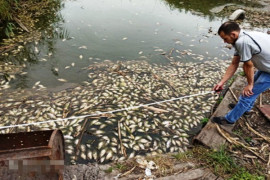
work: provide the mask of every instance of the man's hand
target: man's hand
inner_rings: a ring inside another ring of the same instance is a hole
[[[242,94],[244,96],[248,96],[248,97],[254,94],[252,90],[253,89],[253,85],[248,85],[243,89]]]
[[[218,84],[214,86],[213,90],[217,92],[221,91],[223,88],[224,83],[220,82]]]

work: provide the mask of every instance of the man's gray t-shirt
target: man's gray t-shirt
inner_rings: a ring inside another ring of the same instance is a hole
[[[257,69],[265,72],[270,73],[270,36],[267,34],[259,32],[245,32],[241,30],[238,38],[234,45],[235,49],[235,53],[234,55],[238,56],[238,54],[241,58],[240,59],[241,62],[252,60],[252,61],[254,65]]]

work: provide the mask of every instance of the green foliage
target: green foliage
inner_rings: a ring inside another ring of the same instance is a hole
[[[207,161],[211,164],[212,167],[214,167],[215,172],[221,174],[233,173],[237,168],[237,166],[234,161],[229,154],[225,151],[225,147],[220,147],[222,148],[218,151],[213,151],[211,152],[207,155],[208,157]]]
[[[188,159],[189,156],[191,156],[191,152],[189,151],[185,151],[187,152],[180,152],[176,154],[173,154],[172,157],[173,157],[177,160],[183,161]]]
[[[106,170],[104,171],[107,173],[111,173],[113,171],[113,167],[110,167]]]
[[[231,86],[235,79],[236,79],[236,75],[233,76],[233,77],[229,79],[227,83],[229,87],[230,86]]]
[[[252,139],[251,137],[248,137],[244,138],[247,143],[250,143]]]
[[[220,104],[222,102],[223,98],[223,96],[220,96],[217,101],[217,104]]]
[[[236,130],[238,131],[233,131],[233,133],[239,136],[242,136],[243,134],[244,133],[240,130]]]
[[[239,72],[240,77],[241,76],[245,76],[245,72],[243,71],[241,72]]]
[[[115,166],[115,168],[119,170],[119,171],[123,171],[127,169],[127,166],[123,164],[119,163],[118,162]]]
[[[9,2],[11,1],[4,0],[0,0],[0,20],[2,21],[11,20],[12,18],[11,12],[9,11],[11,11],[11,7]]]
[[[231,180],[263,180],[266,179],[262,176],[257,175],[255,174],[256,175],[251,174],[247,171],[245,169],[241,168],[238,172],[239,173],[234,174],[231,178],[228,179]]]
[[[203,126],[207,124],[209,120],[208,118],[202,118],[204,119],[200,119],[202,120],[200,121]]]
[[[10,37],[14,35],[14,33],[15,25],[12,23],[7,23],[7,25],[5,29],[5,33],[7,37]]]

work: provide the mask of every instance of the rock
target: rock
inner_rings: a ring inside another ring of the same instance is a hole
[[[212,180],[216,180],[218,177],[213,174],[210,170],[206,169],[198,168],[200,169],[193,169],[186,172],[185,172],[175,175],[159,178],[157,179],[160,180],[177,180],[181,179],[186,180],[203,179]],[[222,180],[222,178],[219,179]]]
[[[239,19],[244,19],[245,13],[245,11],[241,9],[238,9],[234,11],[229,18],[229,20],[233,20],[232,21]]]
[[[101,179],[100,171],[97,165],[90,164],[84,165],[86,164],[78,164],[80,165],[75,165],[65,166],[64,177],[65,180],[71,180],[75,179],[80,180],[92,180]]]

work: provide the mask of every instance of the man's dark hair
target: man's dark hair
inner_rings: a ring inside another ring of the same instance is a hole
[[[239,33],[240,29],[240,28],[238,24],[232,21],[228,21],[224,23],[220,26],[220,27],[218,31],[219,36],[221,32],[224,32],[225,35],[229,35],[232,31],[238,31]]]

